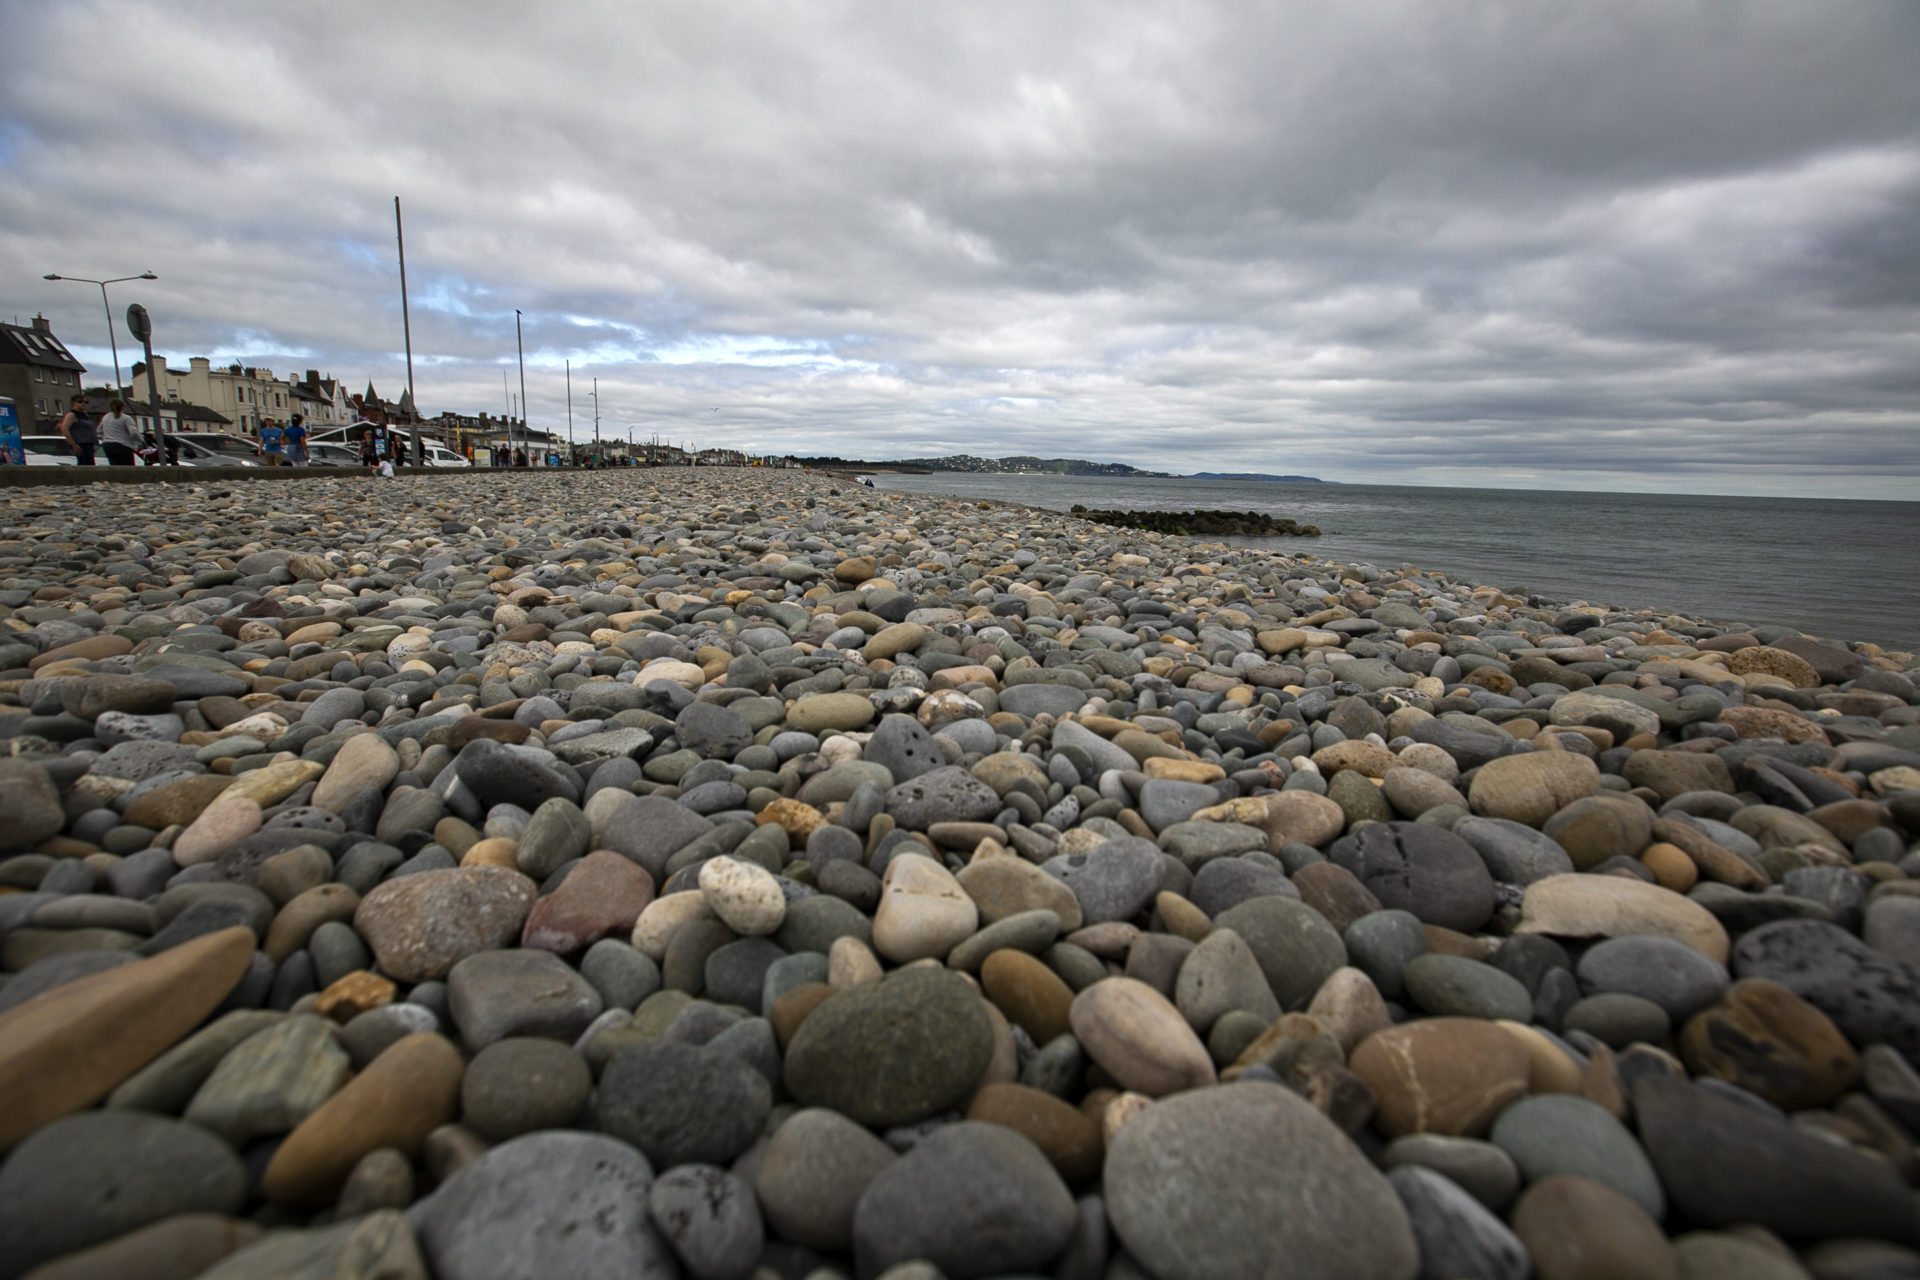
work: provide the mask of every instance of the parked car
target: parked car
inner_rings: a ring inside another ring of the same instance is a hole
[[[352,468],[361,466],[358,450],[343,444],[322,442],[308,444],[308,465],[315,466]]]
[[[169,434],[183,445],[190,444],[219,457],[218,463],[200,462],[193,465],[258,466],[257,443],[249,438],[217,432],[180,432]],[[184,460],[185,449],[181,452]]]
[[[430,444],[427,448],[427,464],[434,467],[455,468],[470,468],[473,464],[468,458],[445,446]]]
[[[22,436],[25,464],[32,466],[75,466],[78,462],[71,453],[64,436]]]

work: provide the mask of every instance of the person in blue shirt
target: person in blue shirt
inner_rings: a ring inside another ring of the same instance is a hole
[[[301,414],[293,414],[285,431],[286,454],[291,465],[305,465],[309,459],[306,443],[308,433]]]
[[[259,434],[258,452],[268,465],[281,465],[287,462],[284,452],[285,432],[270,419],[262,425]]]

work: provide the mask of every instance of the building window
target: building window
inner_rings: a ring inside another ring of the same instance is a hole
[[[35,381],[44,383],[46,379],[45,374],[45,370],[39,366],[35,366]]]

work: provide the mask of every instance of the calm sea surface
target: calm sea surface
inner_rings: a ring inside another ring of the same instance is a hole
[[[1624,608],[1654,608],[1744,624],[1782,623],[1831,638],[1874,641],[1897,649],[1920,649],[1920,502],[1864,501],[1158,479],[939,473],[873,476],[876,488],[993,499],[1064,511],[1075,504],[1122,509],[1261,511],[1320,526],[1320,538],[1244,540],[1288,551],[1394,567],[1409,564],[1509,590],[1523,589],[1562,602],[1578,600]]]

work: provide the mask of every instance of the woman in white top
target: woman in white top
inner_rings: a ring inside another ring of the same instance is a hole
[[[115,399],[110,402],[109,411],[98,423],[100,440],[109,464],[115,466],[133,466],[139,442],[135,420],[124,412],[125,406],[123,400]]]

